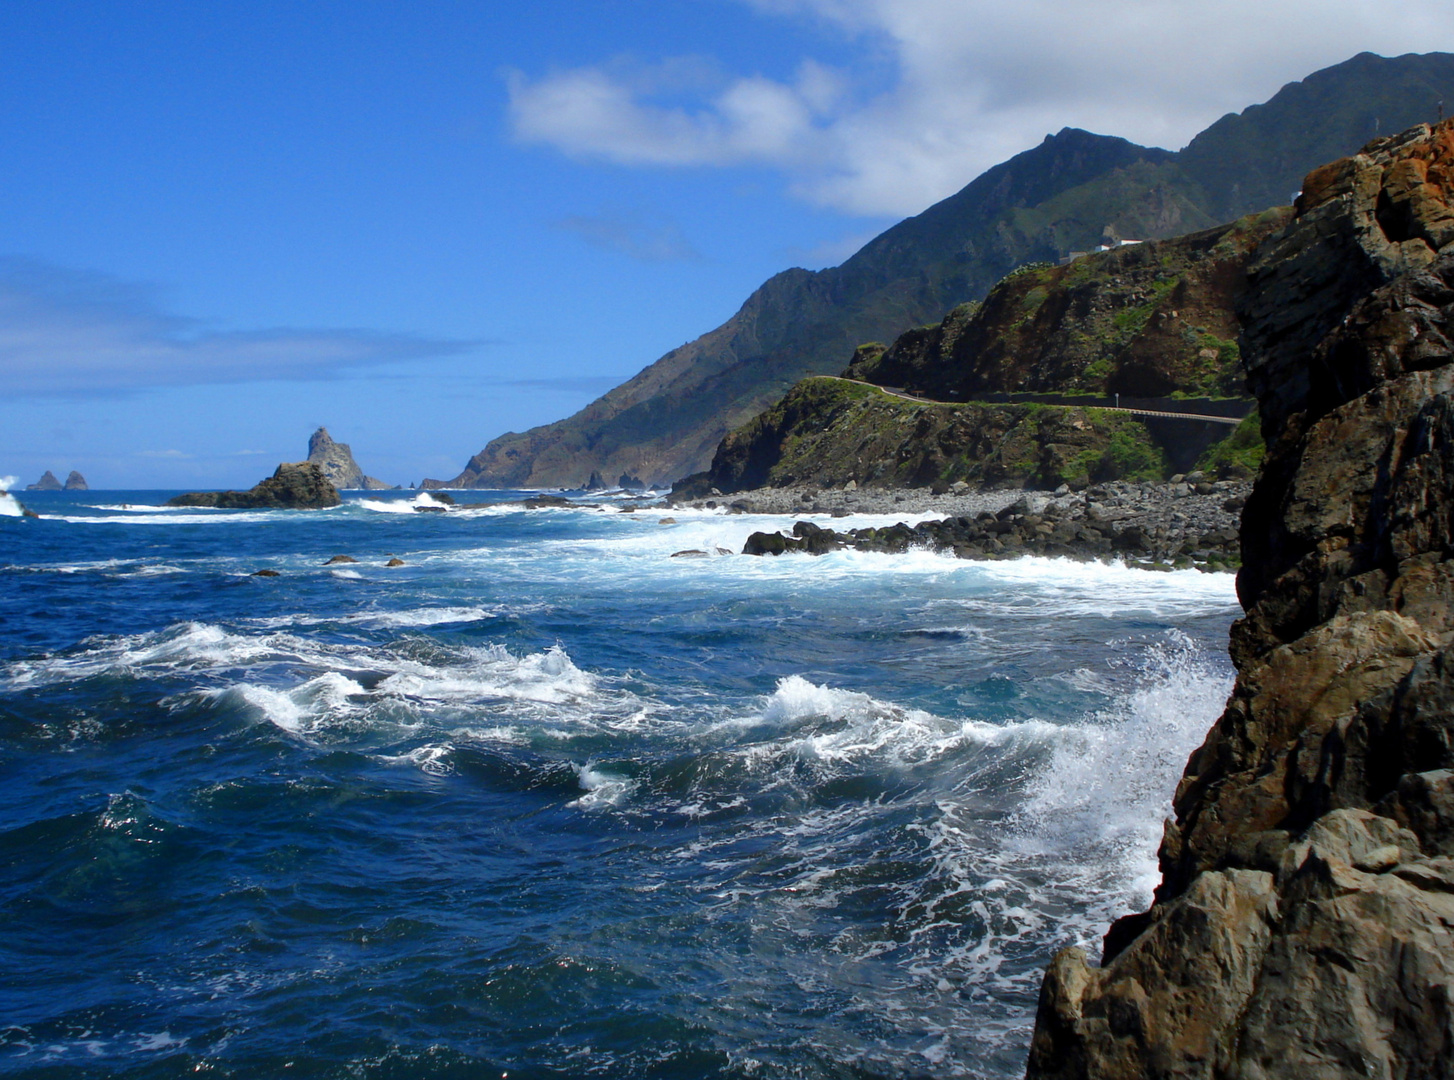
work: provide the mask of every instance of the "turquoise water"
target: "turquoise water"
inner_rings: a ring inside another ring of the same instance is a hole
[[[41,520],[0,517],[0,1072],[7,1076],[612,1077],[1020,1076],[1042,968],[1058,947],[1097,944],[1110,918],[1145,904],[1156,879],[1154,852],[1175,779],[1231,688],[1224,636],[1237,610],[1231,577],[1045,561],[972,564],[930,554],[670,558],[682,549],[739,551],[747,534],[782,520],[675,511],[523,510],[490,505],[504,494],[458,493],[476,504],[448,514],[414,512],[411,493],[355,496],[335,511],[258,513],[160,508],[167,492],[24,493]]]

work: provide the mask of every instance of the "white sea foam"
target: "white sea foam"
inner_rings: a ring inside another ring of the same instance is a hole
[[[23,516],[23,508],[10,492],[18,483],[18,478],[13,476],[0,477],[0,516],[8,516],[19,517]]]
[[[604,772],[589,765],[571,766],[576,773],[581,787],[586,793],[567,805],[588,810],[619,806],[637,789],[637,783],[631,779]]]

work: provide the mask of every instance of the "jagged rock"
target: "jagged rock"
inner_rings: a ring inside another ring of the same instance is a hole
[[[64,486],[64,490],[71,491],[83,491],[90,490],[87,482],[82,474],[73,469],[69,474]]]
[[[317,465],[310,462],[279,464],[272,477],[264,480],[248,491],[200,492],[187,493],[170,499],[166,505],[185,507],[212,507],[230,509],[316,509],[336,506],[341,503],[337,490],[326,479]]]
[[[349,445],[333,441],[325,426],[320,428],[310,437],[308,461],[318,465],[329,482],[339,489],[388,490],[393,486],[364,474],[353,458]]]
[[[27,491],[58,491],[63,489],[60,482],[51,471],[47,470],[37,482],[26,487]]]
[[[1114,925],[1099,969],[1072,949],[1057,956],[1043,985],[1028,1077],[1443,1077],[1454,1068],[1454,613],[1454,212],[1454,121],[1382,140],[1307,177],[1295,221],[1258,256],[1244,308],[1243,354],[1260,406],[1269,453],[1243,514],[1239,593],[1247,613],[1232,629],[1232,655],[1239,676],[1225,712],[1188,762],[1160,848],[1162,879],[1152,910]]]

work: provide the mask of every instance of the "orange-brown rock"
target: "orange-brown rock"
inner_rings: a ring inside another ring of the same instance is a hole
[[[1268,241],[1250,272],[1241,350],[1261,406],[1268,456],[1243,516],[1240,593],[1247,614],[1233,629],[1232,654],[1240,674],[1226,710],[1188,763],[1160,851],[1163,877],[1153,909],[1113,926],[1100,968],[1072,949],[1058,955],[1045,980],[1029,1066],[1030,1077],[1441,1077],[1454,1075],[1454,364],[1454,123],[1380,141],[1307,177],[1292,225]]]

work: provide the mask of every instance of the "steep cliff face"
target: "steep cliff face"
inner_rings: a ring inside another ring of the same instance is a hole
[[[580,486],[594,470],[607,477],[625,473],[664,483],[706,467],[720,438],[764,409],[805,376],[835,373],[859,342],[891,339],[906,328],[939,319],[956,304],[976,300],[1015,266],[1094,247],[1107,231],[1129,239],[1162,238],[1185,234],[1290,200],[1301,175],[1319,163],[1353,151],[1379,130],[1392,131],[1432,118],[1438,99],[1454,100],[1454,55],[1436,54],[1388,59],[1365,54],[1287,86],[1268,102],[1220,120],[1177,155],[1070,128],[981,176],[957,194],[880,235],[840,267],[817,272],[793,269],[771,278],[725,325],[673,351],[569,419],[492,440],[448,487]]]
[[[1163,877],[1152,911],[1119,921],[1108,934],[1103,967],[1091,967],[1078,949],[1057,955],[1043,985],[1029,1077],[1443,1077],[1454,1073],[1454,468],[1454,123],[1390,138],[1307,176],[1294,223],[1264,246],[1244,304],[1243,356],[1261,404],[1268,456],[1244,515],[1239,590],[1247,615],[1233,630],[1232,653],[1239,675],[1226,711],[1188,763],[1160,851]]]
[[[1129,246],[1080,258],[1066,265],[1022,267],[995,286],[981,304],[957,308],[944,322],[905,333],[880,355],[862,351],[845,375],[938,400],[967,399],[986,392],[1052,391],[1156,397],[1178,392],[1227,396],[1240,395],[1244,378],[1239,361],[1235,306],[1245,288],[1247,263],[1262,241],[1287,222],[1290,210],[1274,209],[1187,236]]]

